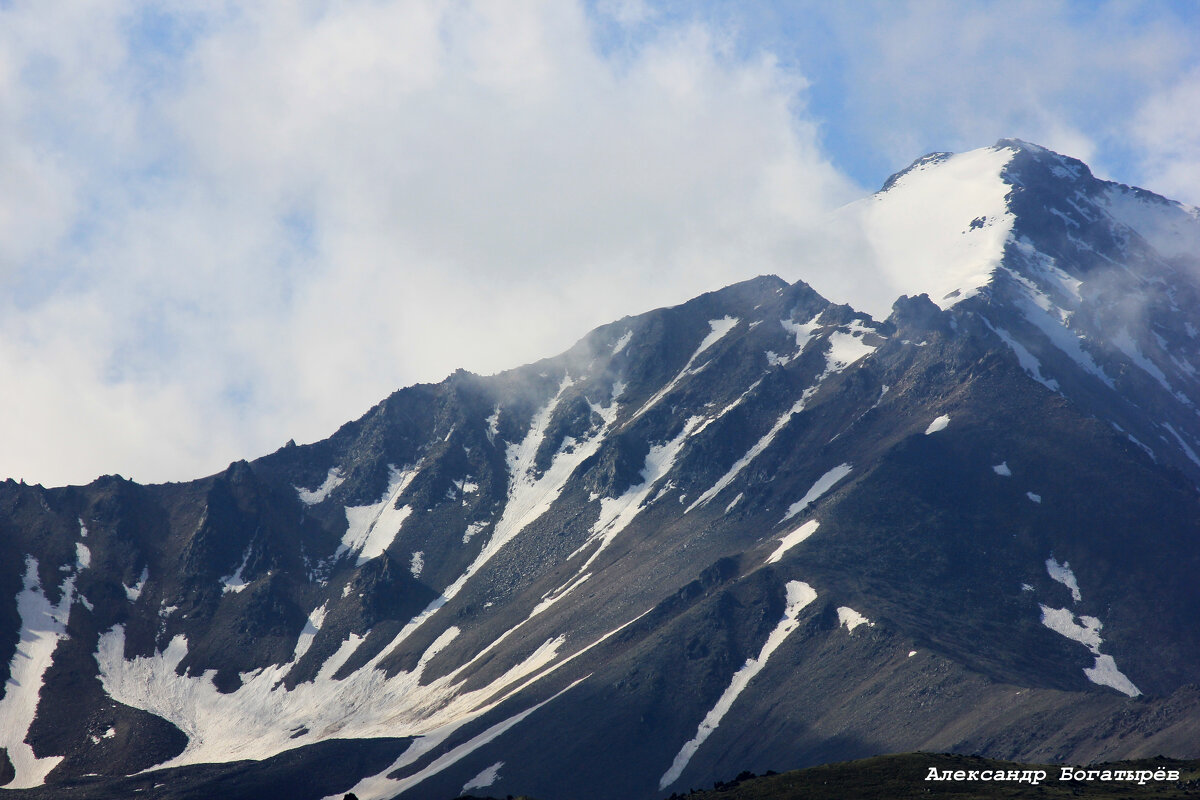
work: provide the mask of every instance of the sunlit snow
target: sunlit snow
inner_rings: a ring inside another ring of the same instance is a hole
[[[25,738],[35,716],[44,675],[60,640],[66,637],[66,623],[74,595],[74,577],[68,578],[61,587],[61,599],[57,605],[52,605],[42,590],[38,578],[38,561],[27,556],[22,590],[17,594],[16,607],[22,623],[16,649],[9,666],[10,674],[0,706],[0,746],[6,750],[15,772],[13,780],[4,786],[7,790],[42,786],[49,772],[63,759],[59,756],[37,758]]]
[[[947,415],[940,415],[932,421],[926,429],[924,434],[929,435],[944,430],[949,424],[951,418]]]
[[[308,490],[301,487],[295,487],[299,498],[303,504],[310,506],[318,504],[326,499],[333,490],[345,481],[339,468],[333,467],[328,472],[326,477],[321,486],[314,490]]]
[[[222,590],[222,594],[231,592],[236,593],[240,592],[246,588],[249,584],[243,577],[243,572],[250,558],[250,550],[248,547],[240,564],[232,575],[221,578]]]
[[[852,471],[852,465],[843,463],[833,468],[820,477],[800,500],[790,506],[787,512],[780,522],[787,521],[800,513],[832,488]]]
[[[1015,219],[1005,200],[1012,187],[1003,180],[1000,173],[1017,151],[1008,147],[982,149],[925,162],[904,173],[886,190],[842,208],[829,222],[830,237],[842,248],[832,253],[819,253],[823,263],[814,289],[882,320],[890,314],[892,304],[899,295],[917,296],[924,293],[943,309],[974,295],[987,282],[1001,259]]]
[[[676,781],[699,748],[716,729],[739,695],[756,675],[765,667],[770,656],[798,626],[798,617],[801,610],[817,598],[817,594],[808,584],[798,581],[789,581],[786,586],[787,604],[783,617],[768,637],[757,657],[749,659],[734,675],[729,685],[713,707],[702,720],[694,737],[685,743],[659,782],[659,791],[663,790]]]
[[[382,554],[391,544],[412,511],[408,505],[396,507],[398,499],[419,471],[419,467],[399,469],[389,464],[389,484],[381,500],[375,504],[364,506],[347,506],[344,511],[349,525],[335,556],[348,552],[357,554],[357,563],[362,564]]]
[[[778,563],[788,551],[808,538],[818,529],[820,523],[816,520],[809,520],[799,527],[780,538],[780,544],[770,557],[766,560],[766,564]]]
[[[709,321],[710,333],[705,336],[691,356],[676,376],[657,392],[640,408],[631,416],[629,422],[636,420],[657,404],[664,397],[685,377],[696,372],[692,367],[698,357],[732,330],[738,323],[740,319],[729,316],[723,318]]]
[[[993,466],[992,468],[996,475],[1007,477],[1011,477],[1012,473],[1006,462],[1001,462],[1001,463]]]
[[[848,632],[852,633],[857,627],[864,624],[871,628],[875,624],[859,612],[847,606],[842,606],[837,608],[837,612],[839,624],[846,627]]]

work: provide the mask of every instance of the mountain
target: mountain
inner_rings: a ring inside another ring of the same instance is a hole
[[[294,446],[189,483],[142,486],[112,475],[82,487],[0,486],[1,779],[13,797],[271,797],[448,798],[467,792],[558,798],[657,798],[738,775],[921,749],[1045,763],[1200,755],[1200,546],[1200,375],[1200,212],[1142,190],[1096,179],[1081,162],[1020,141],[1005,140],[981,151],[927,155],[829,222],[845,258],[819,266],[859,289],[865,312],[830,302],[804,283],[763,276],[595,330],[562,355],[486,378],[459,371],[440,383],[403,388],[320,443]]]

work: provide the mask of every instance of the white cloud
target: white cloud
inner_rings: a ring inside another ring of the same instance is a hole
[[[274,2],[209,7],[95,3],[67,12],[18,1],[0,11],[0,95],[12,110],[1,122],[0,244],[0,365],[7,389],[0,399],[0,474],[48,483],[83,482],[110,471],[145,480],[184,479],[275,448],[288,438],[316,440],[402,384],[441,378],[458,365],[488,373],[557,352],[594,325],[764,272],[785,270],[795,253],[798,225],[854,191],[820,155],[815,127],[797,116],[803,82],[766,57],[733,58],[713,30],[696,24],[662,28],[616,62],[596,51],[586,14],[575,4],[353,3],[326,7]]]
[[[1200,206],[1200,131],[1196,123],[1200,100],[1200,68],[1185,74],[1162,90],[1150,96],[1135,115],[1132,125],[1134,139],[1137,143],[1148,184],[1167,196]]]
[[[987,145],[1002,137],[1024,138],[1087,161],[1104,172],[1125,159],[1131,110],[1197,60],[1195,19],[1177,18],[1165,4],[1091,3],[1051,0],[997,3],[922,2],[875,2],[828,4],[813,9],[828,25],[811,27],[815,31],[832,30],[835,49],[846,62],[845,73],[837,76],[845,85],[843,126],[863,140],[881,149],[898,168],[929,149],[961,151]],[[1127,183],[1142,176],[1121,174]]]

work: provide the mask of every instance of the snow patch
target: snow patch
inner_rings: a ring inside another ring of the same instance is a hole
[[[721,319],[709,321],[710,331],[700,343],[678,374],[662,388],[651,397],[630,419],[628,424],[636,420],[653,407],[674,388],[685,377],[700,371],[703,367],[693,370],[692,366],[698,357],[714,344],[731,331],[740,320],[729,315]]]
[[[615,356],[625,349],[631,340],[633,333],[631,329],[626,331],[614,345],[611,352],[611,355]]]
[[[787,512],[780,522],[785,522],[800,513],[812,503],[818,499],[849,474],[853,470],[851,465],[843,463],[833,468],[820,477],[811,487],[803,498],[790,506]]]
[[[1042,624],[1051,630],[1071,640],[1085,645],[1096,658],[1094,667],[1084,669],[1085,676],[1093,683],[1108,686],[1131,697],[1142,694],[1139,689],[1118,669],[1112,656],[1101,653],[1102,639],[1100,634],[1103,624],[1097,617],[1081,615],[1077,619],[1075,613],[1066,608],[1058,609],[1039,604],[1042,614]],[[1051,578],[1067,587],[1071,592],[1074,603],[1083,599],[1075,576],[1068,562],[1059,563],[1052,557],[1046,560],[1047,571]]]
[[[462,539],[462,544],[468,544],[473,537],[487,527],[487,522],[475,522],[469,524],[465,530]]]
[[[498,433],[498,424],[500,409],[498,405],[493,408],[493,413],[489,416],[485,422],[486,426],[486,433],[489,443],[494,443],[495,438]]]
[[[684,512],[687,513],[712,499],[730,484],[738,474],[765,450],[796,413],[804,409],[805,400],[801,399],[779,417],[769,431],[765,434],[736,462],[729,469],[714,485],[700,495]]]
[[[139,579],[137,583],[133,586],[123,586],[127,598],[131,603],[135,602],[139,599],[148,579],[148,567],[144,567]]]
[[[940,415],[931,422],[925,431],[925,435],[929,435],[943,430],[949,425],[950,419],[949,415]]]
[[[381,500],[376,504],[345,508],[348,528],[336,553],[335,558],[347,552],[357,554],[357,564],[360,565],[382,554],[394,540],[413,509],[406,505],[396,508],[396,502],[417,474],[419,468],[398,469],[393,465],[389,465],[389,484]]]
[[[869,627],[873,627],[874,623],[860,613],[849,607],[843,606],[837,608],[837,612],[839,624],[846,627],[849,633],[852,633],[855,628],[864,624]]]
[[[1005,461],[992,467],[993,470],[997,475],[1005,477],[1012,477],[1012,472]]]
[[[499,761],[486,768],[473,778],[464,784],[461,791],[465,794],[471,790],[476,789],[485,788],[493,785],[497,780],[499,776],[499,771],[504,765],[504,761]]]
[[[1026,495],[1029,500],[1035,503],[1040,504],[1042,501],[1042,497],[1038,494],[1031,492],[1026,492]]]
[[[62,759],[61,755],[38,759],[25,739],[35,716],[45,672],[51,665],[53,654],[60,640],[66,638],[66,623],[74,595],[74,577],[68,578],[61,587],[61,599],[57,605],[52,605],[42,590],[38,578],[38,561],[27,556],[22,590],[17,594],[16,603],[21,622],[21,628],[15,652],[10,663],[10,677],[5,687],[5,695],[0,701],[0,746],[6,749],[16,775],[5,789],[31,788],[43,785],[48,774]]]
[[[802,609],[816,599],[817,593],[808,584],[798,581],[790,581],[786,584],[787,604],[783,617],[768,637],[757,657],[749,659],[733,676],[730,684],[701,722],[695,736],[683,745],[670,767],[659,781],[660,792],[675,782],[704,741],[714,732],[737,698],[750,682],[765,666],[770,656],[798,626],[798,616]]]
[[[1081,602],[1082,598],[1076,577],[1067,562],[1060,563],[1052,556],[1044,562],[1049,576],[1069,589],[1074,602]]]
[[[873,353],[876,347],[863,341],[862,336],[868,329],[856,330],[850,332],[834,331],[828,337],[829,346],[828,361],[838,371]]]
[[[570,557],[577,555],[596,542],[600,543],[578,571],[583,573],[608,546],[642,510],[655,485],[671,470],[678,455],[688,438],[697,433],[710,423],[699,416],[692,416],[684,425],[678,434],[671,440],[651,447],[646,456],[641,474],[642,482],[631,487],[618,498],[602,498],[599,517],[593,525],[588,538]]]
[[[727,514],[743,499],[744,493],[739,492],[737,496],[726,506],[724,513]]]
[[[341,471],[338,467],[333,467],[328,472],[322,484],[316,490],[308,490],[301,487],[294,487],[301,502],[307,506],[312,506],[323,502],[333,490],[345,481]]]
[[[311,645],[324,620],[326,613],[326,604],[322,605],[311,612],[302,631],[298,637],[292,657],[292,662],[298,662],[307,651]]]
[[[250,583],[243,578],[243,572],[250,558],[250,548],[248,547],[239,566],[232,575],[221,578],[222,588],[222,594],[231,592],[238,593],[245,589]]]
[[[412,553],[410,564],[410,572],[414,578],[419,578],[424,568],[424,556],[423,551],[417,551]]]
[[[784,330],[793,335],[795,340],[795,351],[791,358],[783,359],[781,363],[786,363],[803,352],[804,348],[811,339],[817,330],[821,327],[817,321],[821,317],[819,313],[806,323],[797,323],[790,320],[779,320]]]
[[[91,562],[91,554],[89,548],[82,542],[76,542],[76,570],[78,571],[90,568]]]
[[[816,520],[809,520],[799,527],[780,538],[780,544],[771,556],[766,560],[766,564],[778,563],[788,551],[808,538],[818,529],[820,523]]]

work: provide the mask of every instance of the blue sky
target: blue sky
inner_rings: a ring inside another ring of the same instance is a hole
[[[288,439],[315,441],[403,384],[439,380],[458,366],[487,374],[560,351],[593,326],[768,271],[819,284],[820,266],[807,259],[827,211],[877,188],[888,175],[927,151],[974,149],[1014,135],[1084,159],[1100,174],[1200,205],[1200,4],[1193,2],[706,2],[615,0],[494,3],[470,0],[209,2],[116,0],[65,3],[12,0],[0,5],[0,286],[0,474],[53,485],[115,472],[144,481],[190,478],[274,449]]]

